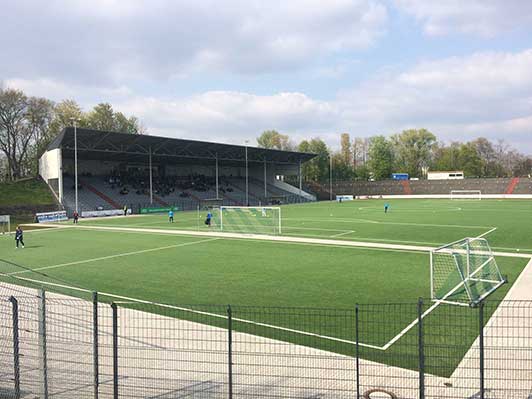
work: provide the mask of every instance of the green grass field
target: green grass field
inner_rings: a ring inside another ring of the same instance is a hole
[[[475,237],[497,228],[486,236],[494,250],[532,253],[532,201],[524,200],[390,200],[391,210],[387,215],[383,211],[384,200],[365,200],[339,203],[324,202],[286,206],[282,207],[282,223],[283,235],[322,238],[432,246],[442,245],[466,237]],[[166,215],[149,215],[133,220],[125,219],[98,219],[82,221],[91,225],[122,226],[146,228],[205,230],[203,223],[205,211],[199,215],[195,212],[176,213],[175,224],[169,224]]]
[[[176,212],[174,224],[169,224],[166,215],[133,216],[81,221],[78,228],[41,230],[25,234],[26,249],[15,250],[13,238],[0,237],[0,258],[32,270],[28,271],[7,263],[1,263],[0,271],[31,279],[72,285],[110,294],[167,304],[231,304],[242,319],[268,324],[273,327],[260,327],[239,323],[240,330],[352,355],[354,345],[347,343],[338,344],[335,338],[353,342],[355,338],[353,317],[355,304],[378,304],[405,303],[394,314],[392,305],[361,305],[361,342],[368,345],[363,353],[366,358],[410,368],[416,368],[415,329],[409,330],[385,351],[368,346],[383,347],[417,317],[416,301],[419,297],[430,298],[429,253],[385,248],[361,248],[333,245],[256,240],[249,238],[226,238],[169,234],[161,230],[208,230],[203,221],[206,212]],[[532,253],[532,201],[497,201],[393,200],[388,215],[383,212],[383,201],[368,200],[341,203],[316,203],[282,207],[283,235],[291,236],[386,243],[436,246],[467,237],[485,236],[496,251]],[[428,316],[426,323],[433,331],[432,337],[447,336],[445,346],[454,354],[433,368],[433,373],[447,375],[452,371],[476,337],[475,309],[441,305]],[[503,298],[527,263],[527,259],[498,256],[496,260],[509,282],[489,298],[494,302]],[[310,314],[301,310],[271,312],[273,307],[344,309],[346,316],[323,319],[325,313]],[[459,335],[445,333],[447,327],[438,322],[452,317],[468,321]],[[326,336],[321,338],[275,330],[276,326]],[[135,227],[142,231],[127,231],[88,229],[82,227]],[[244,306],[265,307],[270,311],[251,310]],[[207,318],[203,321],[215,325],[221,321]],[[224,307],[217,306],[211,313],[223,312]],[[178,317],[193,317],[181,313]]]

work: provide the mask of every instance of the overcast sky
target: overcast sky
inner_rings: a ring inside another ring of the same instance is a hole
[[[200,0],[90,0],[4,0],[0,4],[2,48],[0,54],[0,80],[6,86],[22,89],[31,95],[42,96],[58,101],[68,98],[76,100],[86,109],[100,102],[110,102],[118,111],[139,116],[150,134],[238,143],[254,139],[265,129],[275,129],[298,140],[319,135],[336,148],[342,131],[357,136],[394,133],[406,128],[427,128],[446,141],[483,137],[503,139],[522,151],[532,154],[532,0],[241,0],[204,1]]]

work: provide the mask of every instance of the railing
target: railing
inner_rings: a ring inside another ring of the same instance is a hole
[[[474,309],[441,305],[435,309],[431,303],[355,305],[350,309],[326,309],[230,306],[176,306],[136,301],[121,297],[86,292],[82,298],[76,298],[0,282],[0,398],[358,398],[478,398],[493,399],[530,398],[532,384],[532,302],[486,303]]]

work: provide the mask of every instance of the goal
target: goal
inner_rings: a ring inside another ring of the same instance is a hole
[[[482,198],[482,194],[481,190],[451,190],[450,193],[450,198],[451,200],[462,199],[466,199],[481,200]]]
[[[219,216],[218,225],[221,231],[230,232],[236,232],[256,234],[268,234],[277,235],[281,234],[281,208],[277,207],[249,207],[227,206],[221,206],[219,210]]]
[[[10,217],[9,215],[0,215],[0,234],[8,234],[11,232]]]
[[[475,306],[506,282],[502,276],[487,239],[482,238],[466,238],[430,251],[431,296],[433,301],[462,305]]]

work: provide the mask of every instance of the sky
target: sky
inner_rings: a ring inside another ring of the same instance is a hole
[[[445,142],[483,137],[495,140],[503,139],[521,152],[532,154],[532,0],[224,0],[90,0],[4,0],[1,5],[0,82],[6,87],[22,89],[29,95],[46,97],[56,101],[73,98],[86,110],[100,102],[110,102],[116,110],[139,117],[149,134],[241,144],[246,140],[254,142],[263,130],[275,129],[296,141],[319,136],[334,148],[338,148],[340,133],[349,132],[353,138],[393,134],[409,128],[427,128]]]

